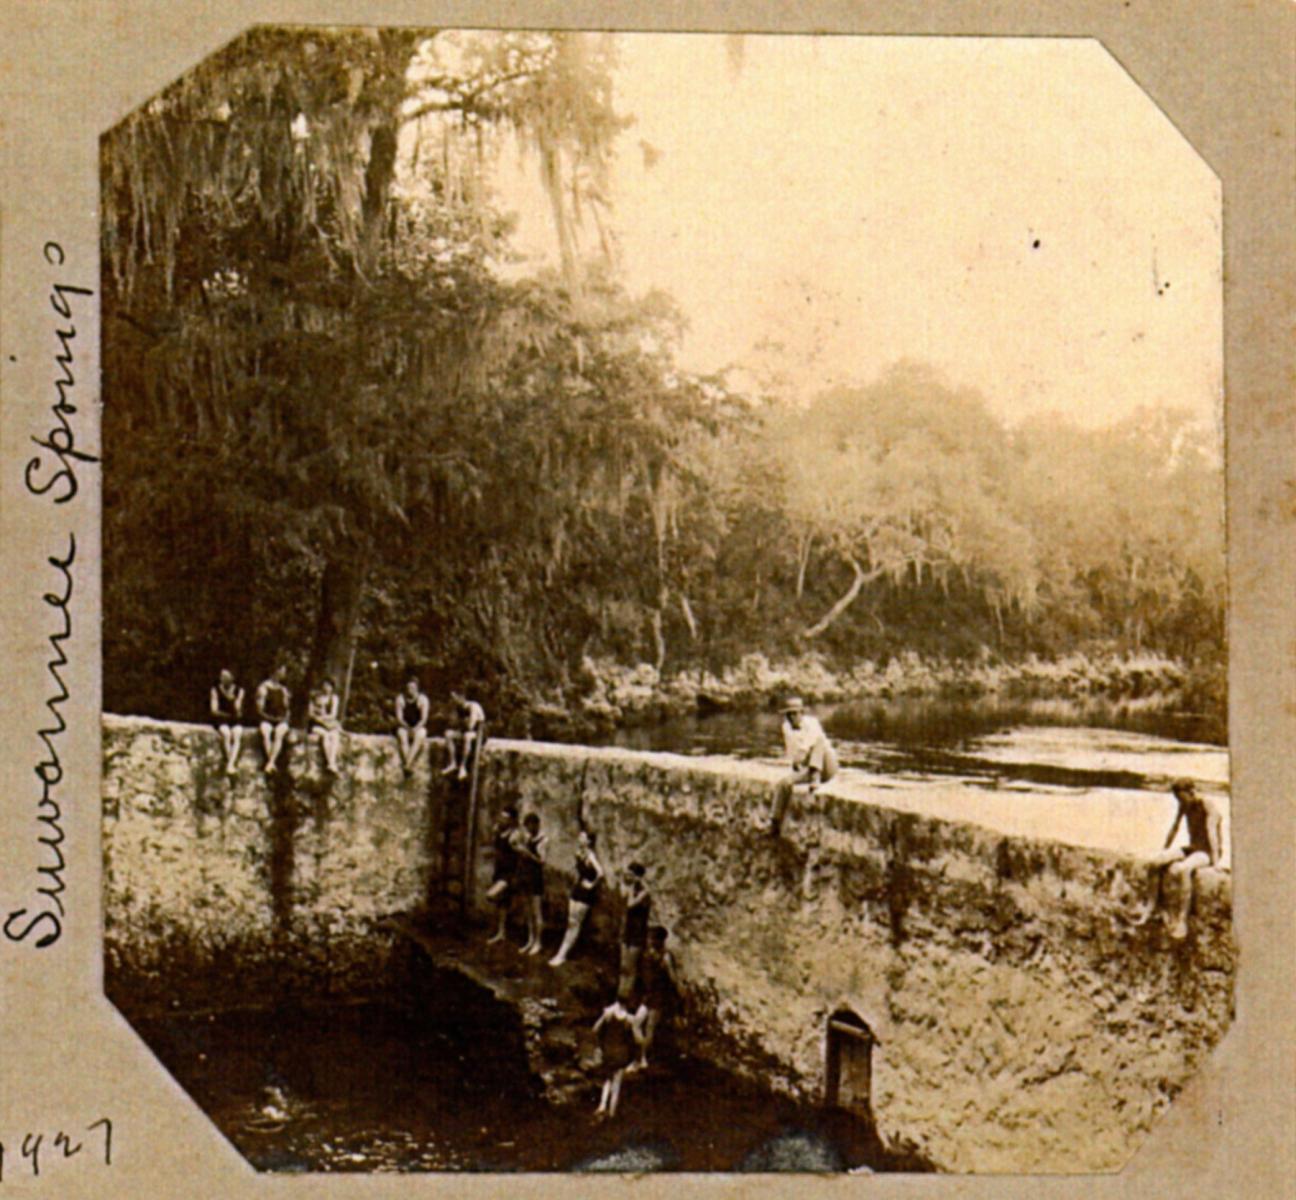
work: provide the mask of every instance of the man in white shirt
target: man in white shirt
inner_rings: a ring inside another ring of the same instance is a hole
[[[799,697],[791,697],[784,703],[782,729],[786,753],[792,769],[777,785],[769,831],[772,836],[779,835],[786,810],[796,787],[806,784],[811,790],[820,783],[830,780],[837,772],[838,760],[818,719],[805,711],[804,703]]]

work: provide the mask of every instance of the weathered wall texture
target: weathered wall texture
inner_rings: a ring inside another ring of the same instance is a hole
[[[1125,919],[1146,891],[1147,865],[1112,853],[1010,837],[977,826],[889,810],[883,792],[861,798],[829,788],[796,807],[780,840],[764,834],[772,771],[755,765],[518,742],[491,742],[483,761],[481,834],[508,799],[539,812],[550,841],[549,920],[557,935],[579,818],[598,832],[600,857],[615,876],[636,858],[647,865],[657,920],[669,927],[681,972],[692,1050],[806,1098],[822,1094],[825,1020],[841,1006],[855,1011],[874,1031],[873,1103],[881,1134],[894,1148],[908,1143],[942,1168],[972,1171],[1088,1171],[1119,1169],[1230,1023],[1235,960],[1227,876],[1204,876],[1188,940],[1173,944],[1158,921],[1136,929]],[[232,963],[269,945],[277,924],[335,986],[346,986],[386,943],[369,933],[375,914],[419,906],[427,887],[426,780],[402,784],[389,741],[355,738],[347,743],[351,776],[325,797],[312,771],[292,812],[288,887],[275,873],[286,834],[252,761],[232,789],[216,777],[215,735],[206,730],[108,718],[106,724],[107,953],[124,970],[176,971],[172,946]],[[595,933],[615,930],[617,900],[609,894],[596,914]],[[479,897],[489,877],[489,855],[478,857]]]
[[[570,864],[578,803],[612,872],[638,857],[648,868],[658,918],[671,929],[698,1034],[708,1040],[708,1057],[810,1097],[822,1092],[825,1020],[840,1007],[852,1008],[875,1032],[873,1098],[880,1129],[893,1142],[908,1139],[944,1169],[976,1171],[1093,1171],[1119,1168],[1230,1022],[1235,958],[1227,877],[1205,876],[1188,940],[1175,944],[1158,921],[1136,929],[1125,920],[1146,892],[1147,865],[1109,853],[1006,837],[981,828],[901,813],[826,790],[798,806],[778,841],[762,832],[769,800],[768,774],[680,758],[513,743],[492,747],[489,796],[516,794],[542,814],[557,862]]]
[[[218,734],[204,726],[108,716],[104,718],[103,829],[105,873],[105,973],[109,989],[129,986],[131,1002],[219,1003],[234,993],[255,997],[265,989],[326,988],[344,993],[379,984],[396,939],[376,926],[376,917],[422,906],[428,882],[427,758],[407,780],[402,773],[394,739],[362,736],[345,739],[340,778],[326,776],[318,743],[296,742],[281,773],[265,776],[259,735],[246,729],[237,776],[226,777]]]

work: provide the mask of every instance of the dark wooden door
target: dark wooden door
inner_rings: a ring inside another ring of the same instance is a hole
[[[825,1083],[825,1105],[845,1109],[869,1120],[872,1116],[871,1089],[872,1053],[875,1040],[867,1024],[852,1012],[839,1012],[829,1019],[827,1035]]]

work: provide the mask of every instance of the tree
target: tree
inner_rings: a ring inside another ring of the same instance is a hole
[[[1031,603],[1038,578],[1030,532],[1011,514],[1002,487],[1002,466],[1007,447],[1005,436],[975,393],[952,390],[926,369],[902,364],[867,388],[841,387],[822,394],[804,411],[785,408],[772,414],[768,423],[769,446],[781,480],[782,504],[795,545],[798,597],[802,592],[812,550],[817,546],[851,569],[851,581],[829,610],[802,630],[802,637],[814,639],[830,627],[854,602],[869,583],[882,578],[922,580],[928,573],[940,580],[956,570],[977,578],[987,595],[997,604]]]
[[[598,187],[611,141],[626,122],[611,109],[610,49],[600,40],[565,34],[440,35],[428,30],[259,30],[241,37],[118,126],[103,140],[106,438],[124,460],[110,500],[136,514],[158,501],[128,464],[185,435],[181,478],[228,520],[226,532],[246,542],[269,538],[315,561],[320,585],[308,678],[344,675],[374,550],[474,494],[472,460],[455,436],[467,426],[456,408],[532,329],[520,321],[492,267],[506,251],[506,225],[490,206],[487,178],[493,133],[507,128],[529,140],[553,203],[570,269],[576,210],[603,202]],[[129,548],[108,547],[120,566]]]
[[[1058,604],[1064,587],[1069,605],[1089,607],[1091,627],[1113,629],[1131,652],[1152,645],[1190,656],[1204,644],[1221,642],[1224,599],[1223,474],[1210,437],[1186,412],[1148,409],[1106,430],[1081,430],[1059,420],[1028,422],[1015,434],[1018,488],[1014,503],[1037,531],[1051,598]],[[1185,638],[1176,638],[1171,629],[1182,624],[1196,631]]]

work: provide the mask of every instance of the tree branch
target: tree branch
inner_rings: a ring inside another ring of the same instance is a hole
[[[880,566],[866,573],[854,556],[844,555],[854,572],[854,578],[847,591],[818,622],[802,631],[800,636],[807,639],[815,637],[824,632],[854,601],[865,584],[883,575],[884,568]]]

